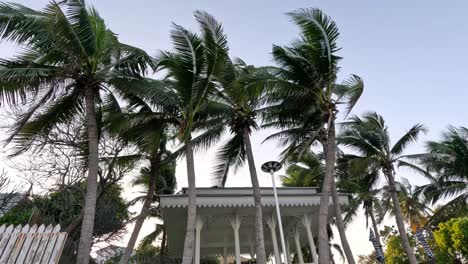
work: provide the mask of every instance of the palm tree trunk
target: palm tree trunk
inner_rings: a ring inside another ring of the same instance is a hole
[[[243,136],[249,167],[250,175],[252,186],[254,199],[255,213],[255,234],[256,256],[256,263],[265,264],[266,262],[266,258],[264,241],[263,222],[262,210],[261,197],[261,192],[256,171],[250,138],[249,131],[246,126],[243,130]]]
[[[341,207],[340,206],[338,193],[336,187],[335,181],[333,179],[332,181],[332,192],[333,204],[335,212],[336,218],[336,225],[339,232],[341,242],[348,264],[354,264],[356,263],[350,246],[347,239],[345,229],[345,227],[341,211]]]
[[[162,238],[160,246],[159,259],[160,257],[160,263],[165,263],[164,261],[166,250],[166,234],[165,227],[163,224],[162,229]]]
[[[167,237],[166,233],[165,226],[163,225],[161,245],[160,246],[160,254],[161,256],[165,256],[166,254],[166,235]]]
[[[83,217],[79,245],[77,255],[77,264],[89,264],[90,254],[92,245],[94,224],[95,213],[97,197],[97,192],[98,184],[97,180],[98,168],[98,131],[95,108],[95,97],[93,87],[85,87],[85,99],[86,119],[88,146],[88,172],[86,189],[85,204],[83,211]]]
[[[325,161],[326,165],[325,170],[325,175],[322,187],[322,191],[320,199],[319,214],[318,227],[319,233],[318,231],[319,264],[329,264],[330,260],[329,239],[327,230],[328,218],[328,214],[330,195],[332,184],[335,164],[336,154],[336,148],[334,116],[330,115],[330,120],[328,129],[327,134],[327,140],[324,142],[322,142],[323,148],[325,155]]]
[[[196,200],[195,177],[194,164],[193,153],[193,149],[190,137],[185,143],[185,151],[187,166],[188,188],[188,208],[187,223],[186,234],[184,244],[183,256],[182,260],[182,264],[192,264],[194,249],[196,221]]]
[[[135,245],[140,231],[144,222],[150,211],[150,207],[155,193],[157,176],[158,162],[157,158],[153,158],[150,162],[150,166],[151,174],[150,176],[148,190],[140,213],[136,220],[135,225],[128,243],[126,248],[118,264],[124,264],[128,263],[130,257]]]
[[[390,191],[394,208],[397,225],[399,232],[400,237],[402,241],[403,247],[409,259],[410,264],[417,264],[418,262],[409,241],[404,224],[403,218],[399,201],[396,189],[396,186],[393,173],[391,169],[385,171],[389,183]]]
[[[369,212],[371,219],[374,231],[376,238],[379,243],[380,248],[382,248],[381,241],[381,239],[377,224],[374,213],[374,210],[372,204],[370,207],[370,212]]]

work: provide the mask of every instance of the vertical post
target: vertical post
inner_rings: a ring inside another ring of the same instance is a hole
[[[223,264],[228,264],[227,255],[227,248],[225,243],[223,250]]]
[[[276,211],[279,228],[280,233],[280,237],[283,255],[286,251],[285,247],[286,248],[284,239],[284,235],[283,230],[281,216],[280,211],[278,198],[276,189],[276,185],[274,177],[274,170],[271,170],[270,172],[272,180],[274,196],[276,207]],[[285,260],[286,264],[288,264],[287,260]]]
[[[276,222],[274,216],[272,215],[271,217],[266,220],[268,221],[266,221],[271,233],[273,247],[275,258],[275,264],[281,264],[281,260],[279,251],[278,246],[276,232]]]
[[[305,227],[308,240],[312,256],[313,260],[313,263],[318,263],[318,258],[316,249],[313,237],[311,230],[311,221],[310,216],[305,214],[302,218],[302,222]]]
[[[255,258],[255,255],[254,244],[252,240],[252,237],[250,236],[249,235],[250,249],[251,262],[253,262]]]
[[[300,264],[304,264],[303,256],[300,242],[299,233],[296,226],[294,233],[294,238],[296,247],[296,251],[298,256],[298,259]]]
[[[288,240],[287,236],[285,237],[286,249],[286,259],[287,263],[292,264],[291,254],[289,241]]]
[[[200,238],[201,230],[203,227],[203,222],[201,218],[202,217],[197,216],[196,223],[196,232],[195,251],[195,264],[200,264]]]
[[[231,219],[231,225],[233,229],[234,233],[235,245],[235,254],[236,264],[241,264],[240,250],[239,233],[240,224],[240,220],[237,214],[236,214],[234,218],[235,219]]]

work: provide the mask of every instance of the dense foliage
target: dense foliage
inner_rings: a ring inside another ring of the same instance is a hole
[[[468,261],[468,216],[463,218],[456,218],[452,219],[447,222],[439,224],[438,229],[434,233],[434,239],[437,246],[442,252],[459,261],[463,263]]]
[[[59,224],[66,229],[81,213],[84,203],[84,195],[79,189],[71,187],[71,188],[54,191],[45,195],[35,195],[31,197],[26,197],[21,201],[7,213],[0,218],[0,224],[12,224],[16,225],[35,224]],[[95,227],[93,233],[95,240],[107,241],[111,242],[115,239],[120,237],[123,228],[127,223],[130,217],[127,203],[121,196],[121,187],[117,185],[113,185],[104,192],[97,203],[97,213],[95,219]],[[64,254],[61,261],[63,262],[75,260],[76,249],[80,232],[79,227],[69,234]]]

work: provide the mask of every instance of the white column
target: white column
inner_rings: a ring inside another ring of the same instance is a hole
[[[296,251],[298,256],[298,259],[300,264],[304,264],[303,256],[300,242],[299,238],[299,234],[297,228],[294,231],[294,238],[296,247]]]
[[[196,233],[195,252],[195,264],[200,264],[200,238],[201,230],[203,227],[203,222],[201,218],[201,217],[198,216],[196,220]]]
[[[318,258],[316,250],[316,248],[311,230],[311,219],[309,215],[304,215],[302,218],[302,222],[305,227],[308,240],[312,256],[313,260],[313,263],[318,263]]]
[[[227,249],[226,245],[224,245],[223,252],[223,264],[227,264],[228,263],[227,260],[228,262],[227,257]]]
[[[234,218],[230,221],[234,232],[235,246],[235,254],[236,264],[241,264],[240,249],[239,235],[240,221],[239,216],[236,214]]]
[[[271,216],[266,221],[271,233],[273,248],[275,256],[275,264],[281,264],[281,260],[279,251],[278,246],[276,232],[276,221],[274,217],[275,216]]]
[[[290,249],[290,245],[288,237],[286,235],[285,239],[286,247],[286,260],[288,264],[292,264],[291,253]]]
[[[255,255],[254,244],[252,240],[252,239],[251,235],[249,238],[250,246],[250,252],[251,260],[252,262],[255,258]]]

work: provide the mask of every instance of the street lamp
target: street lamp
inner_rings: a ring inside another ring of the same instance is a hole
[[[282,166],[279,162],[275,161],[271,161],[264,163],[261,167],[262,171],[271,174],[275,203],[276,207],[276,211],[278,222],[279,227],[281,244],[284,258],[285,258],[285,263],[289,263],[288,262],[286,255],[286,249],[283,230],[282,222],[280,212],[279,204],[277,195],[276,186],[274,175],[275,172],[279,171],[282,167]]]

